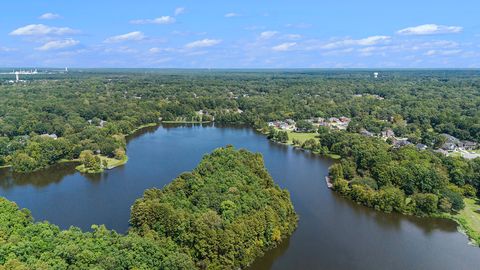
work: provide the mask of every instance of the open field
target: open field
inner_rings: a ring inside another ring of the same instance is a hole
[[[128,162],[128,158],[126,155],[123,159],[119,160],[114,158],[110,158],[105,156],[99,156],[101,160],[102,164],[104,160],[107,161],[107,167],[103,169],[96,171],[91,170],[84,168],[86,167],[82,164],[77,166],[76,169],[77,170],[80,172],[85,173],[100,173],[104,171],[104,169],[108,169],[109,170],[119,166],[123,165]]]
[[[287,130],[289,139],[288,143],[291,144],[292,144],[293,140],[296,139],[303,143],[305,141],[309,139],[313,139],[317,137],[317,133],[302,133],[290,131],[288,131]]]

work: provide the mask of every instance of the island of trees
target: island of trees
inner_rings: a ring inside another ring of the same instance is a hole
[[[18,208],[16,204],[0,197],[0,269],[237,269],[246,267],[267,250],[274,247],[293,232],[297,224],[297,216],[293,208],[288,191],[280,189],[273,181],[264,166],[262,155],[227,146],[216,150],[203,158],[198,167],[191,172],[184,173],[162,189],[153,189],[145,191],[144,197],[137,200],[132,207],[130,223],[131,227],[127,235],[121,235],[102,226],[92,225],[92,232],[83,232],[74,226],[67,230],[61,230],[56,226],[46,222],[34,222],[28,210]]]

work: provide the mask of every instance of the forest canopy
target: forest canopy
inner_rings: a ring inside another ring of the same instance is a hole
[[[125,144],[121,137],[146,124],[164,121],[212,121],[223,123],[244,123],[261,128],[269,121],[291,118],[298,121],[315,117],[335,117],[344,116],[353,119],[348,130],[355,133],[364,128],[376,134],[391,127],[398,136],[408,138],[410,142],[437,145],[441,143],[440,133],[447,133],[460,139],[480,142],[480,72],[475,70],[430,71],[426,70],[383,70],[376,80],[368,70],[335,70],[251,71],[161,71],[135,72],[104,70],[81,70],[39,80],[35,77],[24,77],[28,82],[17,84],[0,83],[0,165],[12,165],[15,171],[27,172],[48,166],[63,159],[78,159],[81,152],[87,150],[109,157],[114,157],[116,152],[125,148]],[[58,142],[53,142],[56,135]]]
[[[265,169],[262,156],[243,150],[236,150],[232,147],[218,149],[204,157],[196,169],[181,175],[164,188],[147,190],[143,198],[138,199],[132,207],[131,220],[131,228],[127,235],[121,235],[102,226],[92,225],[92,232],[83,232],[74,226],[67,230],[61,230],[56,226],[46,222],[34,222],[28,210],[19,208],[16,204],[0,197],[0,269],[233,269],[244,268],[265,251],[274,247],[293,232],[297,223],[297,216],[293,208],[288,191],[279,188]]]

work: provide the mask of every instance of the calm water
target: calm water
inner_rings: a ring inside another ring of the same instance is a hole
[[[74,225],[88,230],[91,224],[104,224],[110,228],[124,233],[128,227],[130,208],[136,198],[140,197],[146,188],[162,187],[182,172],[193,169],[204,154],[218,147],[229,144],[263,154],[267,168],[275,180],[281,187],[289,189],[296,210],[300,216],[299,227],[290,239],[255,262],[251,269],[475,269],[480,269],[480,249],[467,244],[467,238],[456,231],[456,225],[451,221],[435,219],[422,219],[391,214],[383,214],[354,204],[338,196],[326,188],[324,179],[331,161],[293,148],[268,142],[266,138],[247,128],[223,128],[195,126],[163,127],[145,130],[130,140],[128,147],[129,162],[124,166],[96,176],[86,176],[76,172],[71,164],[57,165],[47,170],[28,175],[13,175],[7,170],[0,171],[0,195],[16,202],[22,207],[29,208],[36,220],[47,220],[64,228]]]

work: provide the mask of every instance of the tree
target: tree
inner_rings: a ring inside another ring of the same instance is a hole
[[[416,206],[416,214],[419,215],[429,215],[437,212],[438,197],[434,194],[417,193],[412,196],[412,200],[413,200]]]
[[[314,132],[313,124],[310,122],[306,120],[299,120],[301,121],[297,121],[296,126],[297,130],[301,132]]]

